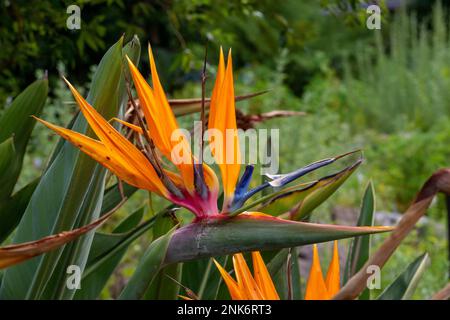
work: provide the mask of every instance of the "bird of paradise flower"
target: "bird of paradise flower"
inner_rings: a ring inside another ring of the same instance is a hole
[[[226,67],[222,50],[220,50],[218,70],[210,102],[208,129],[216,130],[222,133],[223,140],[219,145],[232,150],[216,150],[212,152],[220,169],[224,196],[222,210],[218,210],[219,180],[213,170],[206,164],[194,165],[196,160],[190,151],[190,146],[186,138],[182,135],[174,142],[172,135],[179,127],[160,82],[151,48],[149,45],[149,55],[153,89],[146,81],[134,64],[127,58],[131,73],[145,121],[139,126],[117,119],[122,124],[144,137],[147,142],[141,150],[119,132],[91,106],[71,84],[64,78],[87,121],[100,140],[96,140],[72,130],[57,126],[41,119],[35,118],[110,170],[122,180],[133,186],[151,191],[178,205],[185,207],[196,215],[197,221],[207,218],[222,216],[226,213],[239,209],[251,196],[269,186],[278,187],[285,185],[303,175],[337,160],[337,157],[323,160],[285,175],[272,176],[273,180],[251,190],[248,190],[253,171],[253,166],[247,166],[240,180],[239,177],[241,169],[235,110],[235,101],[231,49],[228,55]],[[172,152],[174,147],[181,144],[188,154],[181,155],[184,159],[176,159],[180,155]],[[178,172],[172,171],[165,167],[161,157],[171,160]],[[233,159],[222,160],[223,154],[232,153]],[[192,162],[183,161],[186,157],[191,158]],[[231,130],[233,135],[225,134]]]

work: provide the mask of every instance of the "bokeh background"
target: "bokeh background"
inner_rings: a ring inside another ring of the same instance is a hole
[[[135,1],[113,0],[73,1],[2,1],[0,5],[0,114],[7,108],[12,98],[36,78],[48,71],[50,94],[42,118],[65,126],[76,111],[70,93],[59,77],[63,73],[80,89],[88,89],[91,76],[103,54],[124,33],[127,41],[137,34],[144,49],[149,41],[156,55],[162,82],[171,98],[201,97],[200,77],[205,47],[208,46],[208,89],[212,86],[219,47],[232,48],[238,94],[270,89],[265,95],[238,104],[238,108],[249,115],[278,109],[308,112],[306,116],[271,120],[257,126],[280,129],[280,161],[282,171],[289,171],[316,160],[361,148],[366,159],[357,172],[328,202],[317,209],[311,220],[354,224],[365,187],[370,180],[374,183],[377,199],[377,224],[395,224],[423,183],[436,169],[450,165],[450,32],[448,11],[450,7],[448,1],[381,1],[382,30],[368,30],[366,26],[366,5],[359,1],[323,0],[296,1],[209,0]],[[423,251],[429,251],[431,262],[414,297],[421,298],[430,296],[448,282],[447,213],[444,199],[438,198],[418,227],[395,254],[383,271],[383,282],[388,283],[411,261]],[[39,175],[55,145],[56,137],[41,126],[36,126],[17,188],[19,188]],[[103,293],[104,298],[114,297],[133,270],[136,259],[143,250],[137,242]],[[66,7],[76,3],[81,9],[81,30],[68,30]],[[119,212],[122,216],[148,197],[140,192]],[[140,67],[148,76],[148,55],[143,49]],[[331,251],[327,243],[321,246],[325,255]],[[180,120],[186,124],[191,123],[193,116]],[[375,236],[375,247],[384,237]],[[341,244],[344,252],[347,243],[343,240]]]

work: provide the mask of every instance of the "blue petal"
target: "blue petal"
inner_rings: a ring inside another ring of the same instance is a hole
[[[245,196],[247,192],[252,176],[254,170],[254,166],[252,165],[247,165],[244,172],[237,185],[234,194],[233,200],[232,207],[234,207],[240,203]]]

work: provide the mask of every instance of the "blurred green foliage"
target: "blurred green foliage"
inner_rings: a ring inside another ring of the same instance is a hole
[[[136,33],[144,44],[149,40],[158,51],[159,62],[163,67],[163,76],[170,89],[182,86],[187,79],[197,78],[206,42],[214,53],[220,45],[233,48],[235,61],[238,66],[251,63],[259,63],[269,66],[274,65],[274,60],[283,48],[287,48],[289,53],[288,62],[292,71],[286,81],[299,94],[312,75],[321,69],[325,62],[332,60],[343,51],[351,51],[353,42],[368,31],[364,28],[356,28],[329,10],[334,2],[302,1],[288,0],[283,2],[240,0],[194,0],[160,1],[85,0],[75,2],[81,8],[81,30],[69,30],[65,24],[69,14],[65,11],[74,1],[47,0],[32,2],[22,0],[14,1],[7,0],[0,3],[0,12],[3,17],[0,21],[0,102],[14,95],[34,78],[36,69],[49,70],[51,87],[58,79],[58,65],[61,61],[66,67],[65,72],[80,83],[88,81],[86,70],[100,59],[106,47],[124,33],[128,39]]]
[[[375,45],[371,46],[361,43],[358,51],[346,65],[345,89],[348,96],[348,102],[347,109],[355,125],[362,129],[373,128],[380,132],[390,133],[413,129],[428,130],[435,126],[437,114],[440,119],[450,117],[450,63],[450,49],[449,26],[446,12],[441,5],[436,5],[430,18],[419,22],[415,14],[408,14],[404,10],[395,18],[390,26],[389,35],[383,40],[380,33],[375,33]]]
[[[430,16],[419,21],[416,14],[401,10],[391,22],[389,32],[384,35],[375,32],[373,46],[366,47],[363,42],[357,54],[348,60],[345,74],[337,89],[343,98],[343,103],[339,109],[342,120],[350,122],[353,134],[362,136],[366,143],[366,154],[371,174],[374,178],[377,186],[382,189],[381,196],[386,203],[391,203],[391,210],[404,210],[423,181],[437,168],[448,166],[450,155],[448,144],[450,137],[448,129],[450,116],[449,92],[450,82],[450,48],[448,10],[439,3],[434,6]]]

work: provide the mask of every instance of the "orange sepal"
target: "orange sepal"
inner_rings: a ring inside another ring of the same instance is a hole
[[[233,255],[233,262],[234,268],[236,275],[237,283],[241,291],[245,292],[245,294],[249,300],[263,300],[263,295],[255,280],[252,275],[244,258],[241,252]]]
[[[150,181],[135,168],[132,163],[120,161],[114,155],[114,153],[107,149],[103,143],[71,130],[57,126],[36,117],[33,118],[42,123],[46,126],[71,143],[76,147],[110,170],[120,178],[129,184],[144,189],[159,193],[159,191],[151,181]]]
[[[246,297],[241,290],[236,282],[226,271],[214,258],[213,260],[221,275],[229,291],[232,300],[246,300]]]
[[[340,268],[339,261],[338,246],[337,241],[334,241],[333,252],[332,260],[331,260],[327,273],[326,280],[326,284],[329,296],[331,297],[333,296],[339,291],[340,287]]]
[[[263,295],[265,300],[280,300],[270,275],[260,253],[256,251],[252,253],[252,259],[253,263],[254,275],[255,280]]]
[[[241,166],[238,134],[237,129],[235,109],[235,101],[231,50],[229,51],[226,69],[224,70],[223,54],[220,55],[219,66],[210,106],[209,129],[217,130],[221,133],[222,141],[214,141],[213,143],[221,149],[213,151],[215,157],[221,172],[224,195],[224,209],[231,203],[236,184],[239,176]]]
[[[314,244],[313,249],[313,259],[306,288],[305,296],[304,300],[325,300],[329,299],[327,288],[324,280],[321,268],[320,263],[317,246],[318,245]]]

